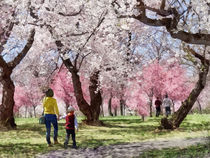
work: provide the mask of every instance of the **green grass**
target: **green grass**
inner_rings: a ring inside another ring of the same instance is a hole
[[[97,126],[89,126],[80,124],[79,130],[76,134],[77,145],[80,147],[97,147],[103,145],[118,144],[132,142],[137,142],[150,140],[154,139],[158,140],[159,139],[187,138],[194,137],[210,136],[210,114],[204,114],[202,115],[196,114],[192,115],[189,115],[184,121],[179,129],[173,131],[165,130],[161,131],[157,130],[161,118],[147,118],[143,123],[140,117],[136,116],[116,117],[105,117],[100,119],[105,123],[105,126],[95,127]],[[51,150],[55,150],[63,148],[62,144],[64,143],[65,135],[64,120],[59,121],[59,135],[58,139],[61,144],[48,148],[46,143],[45,136],[45,126],[38,124],[38,118],[17,118],[16,122],[18,126],[16,130],[6,131],[0,131],[0,157],[34,157],[35,154],[40,153],[45,153]],[[78,117],[79,123],[80,123],[82,118]]]
[[[182,149],[178,148],[174,148],[158,150],[157,149],[149,150],[140,155],[139,158],[172,158],[201,158],[208,154],[210,154],[210,144],[205,144],[207,145],[201,145],[191,146],[187,148]]]

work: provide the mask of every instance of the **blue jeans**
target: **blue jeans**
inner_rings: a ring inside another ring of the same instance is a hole
[[[169,114],[170,116],[171,113],[171,111],[170,107],[165,107],[166,114],[167,118]]]
[[[51,123],[53,124],[54,130],[54,141],[57,141],[58,131],[58,127],[57,118],[55,114],[45,114],[45,118],[46,132],[47,130],[46,135],[46,139],[48,144],[51,144],[50,137],[51,127]]]

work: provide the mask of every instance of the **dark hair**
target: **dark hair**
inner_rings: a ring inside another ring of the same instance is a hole
[[[168,95],[166,93],[165,97],[168,98]]]
[[[50,88],[45,92],[47,98],[48,97],[53,97],[54,95],[54,93],[52,89]]]

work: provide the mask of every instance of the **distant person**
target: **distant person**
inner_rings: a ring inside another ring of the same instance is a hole
[[[155,102],[156,112],[156,117],[159,117],[161,110],[161,105],[162,103],[160,99],[159,98],[158,96]]]
[[[58,144],[58,139],[57,141],[58,133],[58,127],[57,118],[59,118],[59,112],[56,99],[54,97],[53,99],[54,93],[52,89],[48,89],[46,92],[46,95],[43,100],[44,115],[45,119],[46,131],[46,139],[49,147],[53,146],[52,145],[50,140],[51,124],[52,122],[54,129],[54,137],[53,135],[54,140],[54,144]]]
[[[68,147],[69,139],[70,135],[71,135],[73,143],[73,147],[72,145],[73,148],[77,148],[76,143],[76,139],[75,128],[78,132],[78,124],[76,116],[74,113],[75,109],[71,106],[69,106],[69,108],[67,110],[67,115],[60,118],[63,119],[65,118],[66,122],[65,124],[66,132],[66,138],[64,144],[64,148],[67,148]]]
[[[171,114],[171,112],[172,101],[169,97],[168,99],[168,95],[166,94],[164,99],[163,100],[163,105],[165,108],[166,117],[169,117],[167,116]]]

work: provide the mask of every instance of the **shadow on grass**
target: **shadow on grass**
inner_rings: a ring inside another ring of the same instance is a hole
[[[210,130],[210,122],[203,122],[199,124],[200,123],[192,123],[186,122],[184,121],[181,125],[181,127],[180,128],[185,131],[190,131],[188,130],[193,131],[197,131],[206,130]]]
[[[130,129],[140,129],[144,131],[156,129],[159,126],[156,123],[160,122],[158,121],[160,120],[155,118],[153,119],[148,120],[150,121],[145,122],[140,119],[141,118],[137,119],[126,119],[122,118],[124,119],[116,119],[102,120],[104,123],[104,127],[113,128]],[[147,123],[151,123],[150,122],[155,124],[153,125]],[[145,123],[147,124],[144,124]],[[137,124],[139,125],[136,125]]]
[[[46,129],[45,124],[41,124],[35,123],[31,124],[27,123],[26,124],[18,125],[17,129],[15,129],[19,132],[27,130],[37,132],[42,135],[45,135],[46,133]],[[64,129],[65,123],[58,123],[58,126],[61,130],[63,127]],[[51,131],[54,130],[52,124],[51,126]]]
[[[32,124],[30,124],[26,123],[28,124],[23,124],[18,126],[16,130],[19,132],[27,130],[37,132],[41,135],[45,135],[46,131],[46,128],[44,124],[37,124],[39,123],[35,124],[36,123]]]
[[[47,148],[46,144],[39,144],[23,143],[18,143],[12,144],[14,143],[10,143],[5,145],[0,144],[0,156],[7,157],[6,155],[10,155],[10,156],[12,155],[16,157],[34,157],[35,154],[38,153],[45,151],[46,152],[48,151]]]
[[[149,117],[145,120],[147,121],[144,121],[140,118],[116,118],[112,117],[114,118],[107,118],[109,119],[103,118],[99,119],[104,122],[119,122],[123,123],[121,122],[126,123],[140,123],[155,122],[160,122],[160,121],[162,117]]]
[[[125,143],[121,140],[110,139],[106,138],[108,139],[99,139],[101,140],[97,139],[88,139],[84,140],[81,142],[80,142],[78,146],[82,148],[88,148],[86,147],[91,148],[96,148],[100,146],[106,146],[107,144],[111,145],[109,144],[116,144],[114,145],[119,144],[123,144]]]
[[[116,118],[110,118],[107,120],[100,119],[104,122],[104,126],[110,128],[119,128],[123,129],[128,128],[133,128],[140,129],[146,132],[146,131],[153,130],[157,129],[160,123],[160,121],[162,117],[150,117],[144,122],[140,119],[142,118],[131,118],[133,119],[122,118],[118,119],[120,118],[114,119]],[[204,121],[200,123],[191,123],[186,120],[183,122],[178,130],[184,131],[188,131],[190,130],[195,132],[197,131],[206,130],[210,130],[210,122],[204,122]],[[164,135],[162,134],[167,133],[171,130],[162,130],[160,133],[160,135]],[[132,126],[132,124],[140,124],[137,126]],[[126,126],[122,125],[122,123],[124,124],[128,124]],[[153,124],[155,125],[150,125]]]

